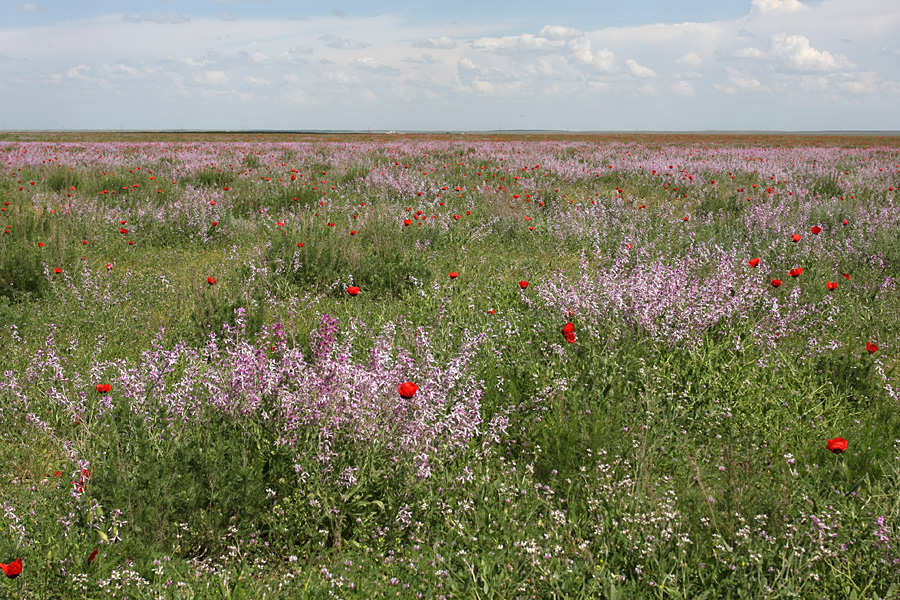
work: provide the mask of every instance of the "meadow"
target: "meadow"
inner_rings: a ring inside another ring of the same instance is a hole
[[[900,142],[890,138],[640,137],[334,136],[262,140],[33,135],[0,139],[0,566],[0,598],[686,598],[899,598],[900,589]]]

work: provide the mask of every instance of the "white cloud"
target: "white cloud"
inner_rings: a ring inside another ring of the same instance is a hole
[[[189,18],[180,14],[171,12],[165,13],[139,14],[127,14],[123,16],[124,20],[135,23],[150,22],[160,24],[180,24],[190,22]]]
[[[784,32],[771,36],[768,51],[775,57],[779,59],[788,69],[800,72],[829,72],[847,70],[851,70],[856,67],[843,55],[833,55],[827,51],[819,51],[811,46],[809,39],[801,35],[788,35]]]
[[[625,60],[625,66],[631,75],[637,78],[652,78],[657,76],[657,73],[648,67],[642,65],[632,59]]]
[[[767,86],[763,85],[760,81],[745,73],[731,67],[727,67],[728,84],[715,84],[713,88],[722,93],[729,95],[733,95],[749,93],[767,93],[771,91]]]
[[[228,22],[232,22],[236,20],[236,17],[227,12],[222,12],[220,16],[220,20]]]
[[[741,59],[761,59],[768,57],[767,53],[757,48],[751,47],[745,47],[732,52],[731,56]]]
[[[694,86],[690,83],[684,80],[673,83],[672,88],[674,93],[682,97],[691,97],[695,96],[695,90]]]
[[[440,49],[452,49],[458,47],[455,41],[448,37],[443,36],[438,38],[432,38],[417,40],[411,44],[412,46],[417,48]]]
[[[810,8],[806,5],[798,0],[753,0],[751,2],[753,9],[762,13],[777,13],[794,12]]]
[[[565,46],[564,42],[557,40],[552,40],[526,33],[518,36],[506,36],[498,38],[482,38],[475,40],[471,43],[473,48],[498,54],[512,55],[535,54],[554,52],[558,52]]]
[[[703,64],[703,61],[697,53],[693,52],[688,53],[683,55],[676,60],[676,64],[681,65],[687,67],[697,67]]]
[[[319,37],[318,39],[324,43],[327,47],[335,49],[362,49],[368,47],[369,44],[349,39],[342,38],[332,34],[326,34]]]
[[[193,78],[194,82],[203,85],[224,85],[230,83],[230,80],[223,70],[207,70],[194,74]]]
[[[19,9],[21,12],[32,13],[37,13],[43,11],[38,5],[31,3],[27,3],[20,6]]]
[[[385,63],[377,60],[369,56],[364,56],[354,60],[352,64],[356,68],[375,73],[389,75],[399,75],[401,71]]]
[[[551,40],[560,40],[567,41],[582,37],[585,34],[580,30],[575,28],[562,26],[545,26],[540,30],[539,35],[544,38]]]

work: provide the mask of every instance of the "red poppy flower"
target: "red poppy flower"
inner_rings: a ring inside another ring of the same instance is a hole
[[[58,267],[54,269],[54,273],[58,274],[62,273],[62,269]]]
[[[94,549],[90,554],[88,560],[89,564],[92,563],[97,556],[98,554],[98,549]]]
[[[760,258],[754,258],[748,261],[748,265],[754,268],[758,266],[761,262]]]
[[[22,570],[22,565],[21,558],[17,558],[14,562],[8,564],[0,563],[0,568],[9,578],[13,579],[17,577],[21,574]]]
[[[846,219],[842,221],[843,226],[844,225],[848,225],[849,224],[849,220],[846,220]]]
[[[96,391],[100,393],[109,393],[111,389],[111,384],[96,384],[95,387]]]
[[[214,227],[218,225],[218,222],[217,221],[213,221],[212,223],[212,227],[213,225]]]
[[[529,286],[529,282],[525,281],[520,281],[519,284],[521,289],[525,289]]]
[[[495,315],[496,310],[497,309],[490,309],[488,312],[493,315],[494,313]]]
[[[826,448],[831,452],[837,454],[843,453],[846,449],[848,445],[848,440],[838,437],[827,441]]]
[[[817,226],[813,226],[811,229],[811,233],[815,235],[817,235],[821,232],[821,228]]]
[[[834,291],[838,286],[839,285],[835,282],[827,281],[826,284],[826,289],[830,291]]]
[[[351,236],[356,235],[357,232],[355,230],[351,230],[350,233]]]
[[[689,216],[685,216],[684,218],[683,216],[683,221],[687,222],[688,220],[689,222]]]
[[[412,382],[403,382],[398,387],[398,392],[401,397],[405,399],[411,399],[416,393],[418,389],[417,385]]]
[[[777,279],[773,279],[771,282],[771,285],[776,288],[780,286],[782,284],[781,280]]]
[[[120,233],[123,234],[127,234],[128,232],[128,230],[124,228],[120,228]]]
[[[45,245],[41,242],[39,242],[38,245],[38,247],[43,248],[44,246]]]
[[[354,296],[358,295],[361,291],[359,287],[355,286],[351,286],[347,288],[347,293],[352,296]]]
[[[878,346],[875,344],[871,342],[867,342],[865,347],[868,352],[873,354],[878,351]]]
[[[404,226],[410,226],[412,223],[412,221],[408,219],[407,219],[403,221]]]
[[[794,234],[791,238],[795,243],[800,241],[802,238],[802,236],[798,234]]]
[[[568,322],[563,326],[562,332],[564,337],[568,343],[574,343],[576,338],[575,331],[575,326],[572,322]]]
[[[842,273],[842,275],[845,279],[849,280],[850,277],[849,274],[845,273]]]
[[[106,264],[106,269],[108,270],[112,270],[112,264],[108,264],[110,263]]]
[[[211,277],[211,276],[207,278],[207,281],[209,285],[215,285],[217,284],[217,280],[213,277]]]
[[[459,275],[458,272],[450,272],[449,274],[449,278],[454,279],[458,278]]]
[[[301,247],[299,248],[305,247],[305,244],[301,242],[298,242],[297,245],[297,247]]]
[[[803,271],[803,269],[799,267],[798,267],[789,271],[789,275],[793,278],[795,278],[801,275]]]

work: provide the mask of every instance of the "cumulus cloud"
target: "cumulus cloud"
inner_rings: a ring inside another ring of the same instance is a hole
[[[203,85],[222,85],[230,83],[230,80],[223,70],[207,70],[194,74],[193,78],[194,82]]]
[[[602,48],[596,51],[593,50],[591,42],[588,37],[584,36],[570,40],[565,44],[570,57],[578,63],[593,65],[602,71],[611,72],[615,69],[615,57],[614,53],[606,48]]]
[[[827,51],[819,51],[811,46],[809,39],[801,35],[788,35],[784,32],[771,36],[768,49],[770,54],[780,60],[787,69],[799,72],[830,72],[855,69],[854,65],[844,55],[833,55]]]
[[[683,55],[676,60],[676,64],[687,67],[696,67],[702,65],[703,61],[697,53],[693,52],[688,53]]]
[[[327,47],[335,49],[362,49],[368,47],[369,44],[349,39],[339,37],[333,34],[326,34],[319,37],[318,39],[324,43]]]
[[[752,0],[751,4],[754,10],[763,13],[777,13],[794,12],[809,8],[807,5],[797,0]]]
[[[695,95],[695,90],[694,86],[690,83],[686,81],[681,80],[673,83],[672,88],[673,92],[677,95],[683,97],[691,97]]]
[[[173,12],[165,13],[139,14],[128,14],[123,16],[124,20],[135,23],[150,22],[160,24],[182,24],[190,21],[189,17]]]
[[[432,38],[417,40],[412,43],[412,46],[417,48],[438,49],[452,49],[458,47],[455,41],[448,37],[443,36],[438,38]]]
[[[657,76],[657,73],[648,67],[642,65],[632,59],[625,60],[625,65],[628,71],[633,77],[640,78],[652,78]]]
[[[352,64],[354,67],[359,69],[374,73],[388,75],[399,75],[401,71],[383,62],[379,61],[372,57],[368,56],[364,56],[354,60]]]
[[[736,50],[730,54],[733,57],[743,59],[759,59],[767,57],[767,53],[757,48],[751,47],[746,47]]]
[[[551,40],[560,40],[567,41],[581,37],[585,34],[580,30],[575,28],[562,26],[545,26],[540,30],[539,35],[544,38]]]
[[[518,36],[506,36],[498,38],[488,37],[477,39],[471,43],[473,48],[480,50],[497,54],[512,55],[535,54],[557,52],[564,46],[564,42],[526,33]]]
[[[728,84],[715,84],[714,89],[719,92],[729,95],[734,95],[748,93],[770,92],[770,89],[758,80],[747,74],[731,67],[726,68],[728,80]]]

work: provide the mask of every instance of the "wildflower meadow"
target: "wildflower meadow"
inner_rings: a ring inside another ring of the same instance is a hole
[[[305,136],[28,136],[5,134],[0,149],[0,599],[367,598],[798,598],[900,598],[900,141],[896,138],[721,136]]]

